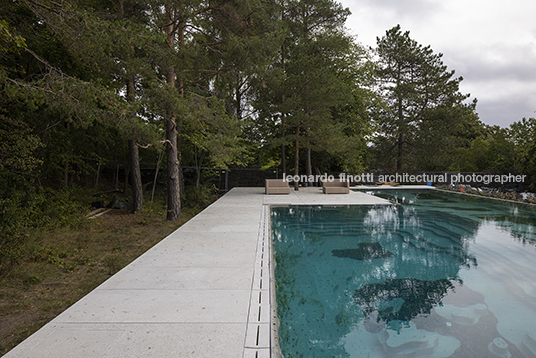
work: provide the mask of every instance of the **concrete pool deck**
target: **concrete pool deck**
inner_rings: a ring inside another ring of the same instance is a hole
[[[338,205],[389,204],[388,201],[359,192],[325,195],[316,186],[293,191],[288,195],[264,195],[264,188],[235,188],[207,208],[62,313],[9,352],[4,357],[58,358],[73,357],[224,357],[267,358],[272,356],[271,343],[275,330],[271,302],[273,291],[271,283],[269,205]]]

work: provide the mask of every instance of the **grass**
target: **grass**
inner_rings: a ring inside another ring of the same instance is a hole
[[[33,230],[27,244],[28,254],[21,264],[14,266],[0,278],[0,355],[4,354],[103,282],[172,232],[196,214],[200,209],[184,209],[179,221],[171,222],[165,220],[165,214],[160,209],[148,208],[145,213],[135,214],[120,210],[113,210],[107,214],[91,220],[86,220],[80,227],[49,230]]]

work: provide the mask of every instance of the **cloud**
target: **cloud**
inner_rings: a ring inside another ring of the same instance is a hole
[[[482,121],[489,124],[506,127],[514,121],[518,121],[525,117],[535,117],[536,99],[536,46],[531,43],[524,46],[512,44],[496,43],[472,48],[457,48],[447,49],[445,63],[451,68],[456,70],[456,74],[464,77],[460,89],[462,93],[471,93],[472,97],[476,97],[479,102],[477,110]]]
[[[528,101],[527,99],[521,96],[516,96],[512,94],[496,100],[480,100],[477,106],[477,111],[481,120],[490,125],[498,125],[502,127],[507,127],[514,122],[520,121],[523,118],[535,117],[536,106],[534,106],[534,98]]]
[[[524,117],[534,117],[536,108],[536,24],[533,18],[536,11],[536,2],[532,0],[517,0],[513,2],[491,2],[487,0],[451,0],[442,2],[429,0],[359,0],[342,0],[343,6],[349,7],[353,13],[346,24],[364,45],[376,47],[376,37],[382,37],[388,29],[399,23],[403,31],[410,31],[410,36],[423,46],[430,45],[434,52],[444,54],[443,60],[450,70],[456,70],[456,76],[461,76],[465,79],[461,84],[461,93],[469,93],[480,101],[477,107],[481,120],[487,123],[505,126]]]
[[[525,46],[498,43],[496,44],[467,49],[461,48],[453,48],[447,50],[448,56],[446,56],[451,66],[460,72],[467,73],[469,78],[473,81],[488,81],[492,80],[499,81],[510,81],[514,80],[534,83],[536,80],[536,45],[532,44]]]
[[[345,1],[346,4],[351,4],[356,3],[354,8],[358,11],[373,12],[384,17],[390,17],[398,19],[409,18],[414,18],[417,16],[428,14],[432,14],[442,9],[440,2],[427,0],[406,0],[402,1],[398,0],[386,0],[382,1],[372,0],[362,0],[360,1]]]

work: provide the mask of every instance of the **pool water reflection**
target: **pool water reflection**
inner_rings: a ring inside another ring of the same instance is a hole
[[[389,190],[374,193],[401,205],[356,206],[344,207],[299,206],[272,208],[272,230],[275,254],[278,313],[281,322],[280,343],[284,357],[536,357],[536,210],[530,206],[432,191]]]

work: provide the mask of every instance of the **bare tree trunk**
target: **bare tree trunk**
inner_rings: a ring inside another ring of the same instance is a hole
[[[69,169],[69,161],[66,159],[64,163],[64,188],[66,188],[68,187]],[[70,124],[68,123],[66,123],[66,127],[68,134],[70,131]]]
[[[155,174],[154,179],[151,196],[151,202],[154,201],[154,197],[157,180],[159,170],[161,161],[163,156],[164,151],[161,151],[159,154],[157,161]]]
[[[128,190],[128,186],[130,174],[130,161],[127,161],[125,164],[125,180],[124,184],[123,193],[126,193]]]
[[[184,172],[183,172],[181,164],[182,163],[181,150],[180,150],[182,141],[180,136],[182,129],[182,120],[176,124],[178,137],[177,142],[177,156],[178,160],[179,180],[179,199],[182,205],[183,196],[185,192]],[[177,33],[179,48],[183,48],[185,44],[185,25],[183,17],[179,16],[178,20]],[[178,77],[176,83],[176,87],[180,98],[184,98],[184,81],[182,77]]]
[[[286,173],[286,160],[285,145],[281,143],[281,163],[283,175],[287,174]],[[283,42],[282,47],[281,56],[281,60],[283,73],[285,73],[286,69],[285,68],[285,42]],[[283,111],[281,119],[282,133],[282,137],[284,140],[285,136],[286,113],[284,112]],[[285,102],[285,96],[284,93],[281,97],[281,101],[283,105]],[[285,16],[284,15],[284,11],[282,11],[282,19],[284,20]]]
[[[281,162],[282,172],[284,176],[286,173],[286,160],[285,145],[283,144],[281,144],[281,157],[282,157]]]
[[[401,172],[402,171],[403,157],[403,151],[404,135],[402,134],[400,134],[398,140],[398,144],[397,163],[397,172]]]
[[[310,148],[306,148],[306,175],[309,177],[313,176],[312,175],[311,155],[311,150]],[[310,184],[313,185],[313,183]]]
[[[101,165],[100,161],[98,161],[97,168],[97,173],[95,183],[95,189],[99,188],[98,187],[99,179],[100,175],[100,171]]]
[[[296,178],[299,174],[299,136],[298,138],[299,132],[299,127],[297,127],[296,131],[295,150],[295,167],[294,174]],[[294,188],[295,190],[299,190],[299,188],[298,181],[294,180]]]
[[[396,164],[397,168],[397,172],[401,172],[402,171],[403,161],[403,153],[404,139],[404,135],[402,131],[402,127],[404,124],[403,101],[399,94],[398,103],[398,143],[397,163]],[[397,83],[397,88],[399,88],[398,85]]]
[[[131,182],[133,199],[133,212],[143,212],[143,192],[142,185],[141,172],[139,160],[139,151],[136,138],[129,138],[129,158],[132,178]],[[127,102],[134,102],[135,99],[134,76],[127,76]]]
[[[196,170],[196,188],[198,189],[200,186],[200,182],[201,170],[200,165],[201,165],[198,159],[198,151],[197,146],[194,145],[194,154]]]
[[[132,137],[129,138],[129,160],[131,171],[131,183],[133,199],[133,212],[143,212],[143,191],[139,155],[139,151],[137,143],[136,134],[131,134]],[[135,102],[135,76],[131,73],[127,73],[126,80],[126,100],[130,103]],[[123,18],[130,18],[132,15],[132,4],[131,0],[119,0],[118,9]],[[131,119],[136,121],[135,117]],[[133,117],[137,116],[133,114]]]
[[[69,165],[68,161],[65,161],[64,166],[64,188],[66,188],[68,187],[69,171]]]
[[[132,178],[131,182],[133,197],[133,212],[139,212],[143,211],[143,193],[141,177],[141,172],[139,160],[139,154],[137,142],[135,139],[130,139],[129,143],[130,165],[132,169]]]
[[[178,219],[180,215],[181,209],[179,177],[179,163],[177,153],[177,137],[178,133],[176,127],[175,118],[169,108],[166,112],[166,138],[167,144],[166,148],[167,156],[168,176],[167,201],[167,220],[173,221]]]
[[[166,147],[168,172],[167,205],[167,220],[173,221],[179,218],[181,211],[180,188],[179,162],[178,155],[178,143],[177,138],[178,134],[174,110],[171,104],[166,104]],[[165,9],[167,18],[166,25],[164,29],[166,33],[166,44],[169,51],[172,52],[174,47],[176,37],[175,20],[175,15],[173,12],[172,5],[166,5]],[[175,70],[171,64],[166,73],[166,81],[169,85],[170,90],[175,88],[176,84],[176,77]]]

